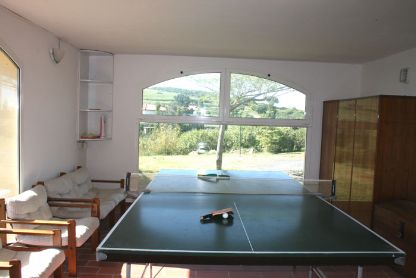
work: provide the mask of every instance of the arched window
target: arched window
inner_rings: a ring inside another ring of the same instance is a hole
[[[20,72],[19,68],[7,54],[5,51],[0,48],[0,169],[0,196],[9,196],[14,195],[19,192],[19,78]]]
[[[224,169],[281,170],[293,175],[302,176],[304,171],[304,156],[306,145],[306,133],[309,122],[307,96],[303,93],[289,86],[259,75],[245,74],[237,72],[211,72],[183,76],[158,83],[144,89],[141,96],[141,108],[139,114],[139,170],[146,175],[156,172],[163,168],[196,169]]]
[[[288,125],[299,125],[299,120],[304,120],[300,125],[304,125],[306,118],[306,95],[299,91],[284,84],[269,79],[256,76],[238,73],[232,73],[228,75],[221,73],[202,73],[171,79],[151,86],[144,89],[142,95],[142,107],[140,114],[145,118],[154,119],[169,116],[168,121],[178,121],[185,116],[186,121],[193,120],[191,116],[200,118],[198,122],[213,122],[224,123],[241,122],[241,119],[258,119],[257,123],[263,119],[271,120],[266,125],[287,125],[281,121],[298,120]],[[230,88],[225,90],[220,88]]]

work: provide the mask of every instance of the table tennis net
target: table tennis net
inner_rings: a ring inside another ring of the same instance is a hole
[[[334,200],[336,197],[336,181],[334,180],[330,180],[316,179],[318,180],[310,179],[301,179],[303,180],[299,180],[299,181],[305,189],[312,193],[317,194],[321,196],[330,200]]]
[[[203,177],[199,177],[187,175],[169,175],[160,174],[155,176],[152,182],[148,185],[144,191],[148,192],[189,193],[202,193],[233,194],[261,194],[284,195],[318,195],[330,199],[335,198],[335,182],[331,180],[318,180],[294,178],[288,176],[280,178],[265,176],[258,176],[250,178],[231,175],[228,179],[218,178],[214,176]]]

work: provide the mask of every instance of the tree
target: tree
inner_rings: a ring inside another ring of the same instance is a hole
[[[260,117],[275,118],[276,114],[279,93],[289,89],[287,86],[270,80],[254,76],[239,74],[233,74],[231,79],[230,94],[230,110],[229,112],[232,117]],[[224,133],[227,127],[225,124],[219,126],[219,133],[217,143],[217,149],[216,168],[221,171],[222,168],[222,161],[224,149]]]
[[[182,93],[180,93],[174,97],[174,102],[173,106],[172,106],[177,115],[184,115],[191,114],[193,113],[193,109],[190,109],[189,106],[191,103],[191,99],[189,95]]]
[[[188,95],[181,93],[177,95],[174,98],[175,101],[179,106],[187,108],[191,102],[191,98]]]

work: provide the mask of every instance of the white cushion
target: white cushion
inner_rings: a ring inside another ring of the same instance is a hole
[[[47,249],[40,251],[33,252],[21,251],[14,251],[2,248],[0,251],[0,261],[8,261],[12,259],[16,259],[21,261],[21,268],[22,278],[27,277],[39,277],[46,278],[52,275],[55,270],[65,261],[65,255],[63,251],[56,249]],[[9,277],[8,271],[2,270],[0,272],[0,277]]]
[[[76,223],[76,246],[79,247],[83,245],[99,226],[99,222],[98,218],[94,217],[87,217],[79,219],[75,219]],[[41,236],[21,235],[16,236],[16,241],[25,244],[31,245],[48,246],[52,246],[51,236]],[[62,246],[68,246],[68,232],[66,226],[63,227],[55,226],[42,225],[41,227],[37,227],[36,229],[61,229]],[[58,218],[52,218],[52,220],[63,220]]]
[[[80,198],[89,199],[97,197],[95,193],[83,192],[85,190],[81,190],[82,185],[78,185],[77,182],[85,182],[88,178],[84,171],[78,171],[70,173],[57,178],[44,182],[48,197],[65,198]],[[80,218],[91,216],[91,209],[79,208],[55,207],[51,206],[52,215],[55,217],[71,219],[75,219]]]
[[[77,198],[77,192],[75,192],[75,186],[72,180],[69,176],[65,175],[64,175],[57,178],[43,182],[46,189],[48,197],[63,198]]]
[[[115,189],[111,189],[95,188],[95,187],[91,189],[91,192],[94,192],[99,199],[105,201],[114,201],[116,205],[126,198],[126,193],[124,190],[124,189],[119,188]]]
[[[74,189],[77,193],[80,196],[88,192],[92,187],[92,185],[90,177],[87,168],[83,167],[78,169],[73,172],[67,174],[71,179],[74,184]]]
[[[116,206],[114,202],[110,200],[108,201],[104,200],[100,200],[100,219],[104,219],[115,207]]]
[[[47,197],[45,188],[41,185],[38,185],[33,188],[22,193],[16,196],[6,199],[7,216],[12,219],[31,219],[48,220],[52,218],[52,213],[49,206],[47,202]],[[15,225],[16,228],[24,228],[30,226],[20,225]],[[31,225],[30,227],[32,228],[35,226]]]

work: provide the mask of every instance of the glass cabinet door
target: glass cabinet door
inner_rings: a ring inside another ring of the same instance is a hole
[[[336,191],[337,201],[347,201],[350,199],[351,189],[351,180],[353,160],[354,140],[355,110],[356,100],[345,100],[339,102],[338,113],[337,134],[336,138],[335,155],[334,178],[336,181]]]
[[[378,97],[373,97],[369,98],[357,99],[356,104],[355,131],[354,136],[354,151],[353,166],[351,188],[351,201],[373,201],[374,172],[376,151],[377,137],[378,111]]]

